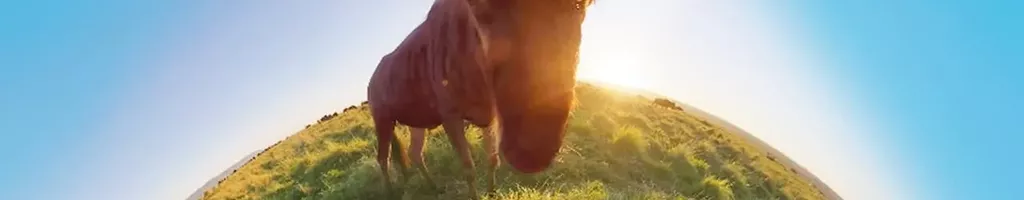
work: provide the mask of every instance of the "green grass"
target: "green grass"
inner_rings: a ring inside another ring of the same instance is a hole
[[[497,172],[497,193],[484,199],[699,199],[716,200],[739,199],[824,199],[822,193],[811,185],[809,181],[790,171],[788,167],[769,159],[766,154],[737,136],[705,123],[698,118],[681,111],[653,104],[652,100],[602,89],[582,83],[577,90],[578,105],[571,116],[566,142],[551,168],[541,173],[528,175],[515,173],[504,164]],[[265,151],[204,194],[204,199],[380,199],[384,197],[382,181],[376,161],[374,129],[366,106],[358,106],[327,120],[314,124]],[[466,199],[467,187],[461,175],[461,165],[440,129],[429,131],[425,160],[441,190],[428,189],[420,176],[412,176],[407,184],[402,183],[400,173],[392,169],[393,180],[403,199]],[[477,183],[481,190],[486,188],[485,176],[486,160],[482,147],[479,127],[469,127],[467,132],[477,168]],[[408,142],[408,128],[398,127],[399,138]]]

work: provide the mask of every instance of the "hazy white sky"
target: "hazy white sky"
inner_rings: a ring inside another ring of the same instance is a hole
[[[244,3],[213,2],[199,3],[188,10],[195,12],[167,26],[174,26],[155,46],[162,48],[140,65],[150,66],[132,78],[134,83],[122,94],[121,103],[99,129],[104,133],[82,154],[95,155],[99,162],[85,163],[78,170],[89,172],[76,180],[72,194],[81,197],[102,197],[121,193],[125,199],[180,199],[246,155],[286,137],[324,115],[364,100],[366,82],[380,56],[391,50],[422,18],[432,1],[379,0],[375,1],[248,2]],[[801,28],[778,7],[743,1],[632,0],[628,1],[601,1],[592,8],[585,24],[580,77],[644,88],[682,101],[719,116],[758,136],[809,169],[846,199],[910,199],[913,189],[900,176],[903,164],[886,152],[892,146],[880,138],[870,112],[853,100],[839,75],[832,74],[812,50],[801,42]],[[118,187],[95,188],[95,180],[109,181]]]

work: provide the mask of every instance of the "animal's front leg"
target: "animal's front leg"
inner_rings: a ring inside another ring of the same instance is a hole
[[[437,107],[443,122],[443,127],[453,147],[454,151],[458,153],[463,166],[463,173],[465,173],[466,180],[469,187],[469,194],[472,199],[480,199],[476,192],[475,175],[475,169],[470,152],[469,144],[466,139],[464,130],[465,126],[463,112],[454,100],[449,88],[458,86],[449,85],[440,71],[435,71],[430,83],[437,101]],[[443,70],[443,68],[437,68],[434,70]]]
[[[469,195],[474,199],[479,199],[476,192],[475,175],[475,167],[470,152],[469,145],[464,133],[465,123],[461,118],[449,118],[444,121],[444,128],[455,151],[459,154],[460,160],[462,163],[466,180],[469,187]]]
[[[410,155],[413,163],[420,173],[428,183],[432,189],[437,189],[437,185],[434,181],[427,168],[424,162],[423,156],[423,152],[425,145],[426,141],[425,134],[427,129],[420,128],[410,127],[410,138],[411,142],[410,147]]]
[[[492,122],[492,124],[484,129],[482,133],[484,141],[484,146],[488,156],[489,162],[489,167],[487,176],[488,186],[488,192],[495,192],[495,177],[496,171],[500,163],[497,150],[497,140],[496,142],[498,128],[496,123]]]

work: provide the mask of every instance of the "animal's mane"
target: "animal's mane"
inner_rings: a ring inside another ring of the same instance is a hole
[[[427,49],[430,65],[440,66],[444,67],[441,71],[444,75],[444,81],[451,87],[447,87],[455,102],[461,109],[468,109],[478,106],[490,107],[494,104],[487,103],[485,99],[490,98],[490,95],[480,96],[491,93],[489,79],[484,77],[486,70],[486,41],[470,4],[464,0],[440,0],[432,6],[425,23],[432,23],[429,39],[424,44]],[[480,60],[474,60],[474,56],[479,56]]]

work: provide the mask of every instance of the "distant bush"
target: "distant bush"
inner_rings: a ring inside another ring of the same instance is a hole
[[[350,106],[344,109],[343,112],[347,112],[351,110],[356,109],[357,107],[353,105],[354,106]]]
[[[670,109],[679,110],[683,110],[682,108],[677,105],[672,101],[667,99],[661,98],[656,98],[653,102],[654,104],[665,107]]]
[[[320,119],[316,122],[321,123],[325,121],[329,120],[339,115],[338,114],[337,112],[333,112],[335,113],[325,115],[320,118]]]

